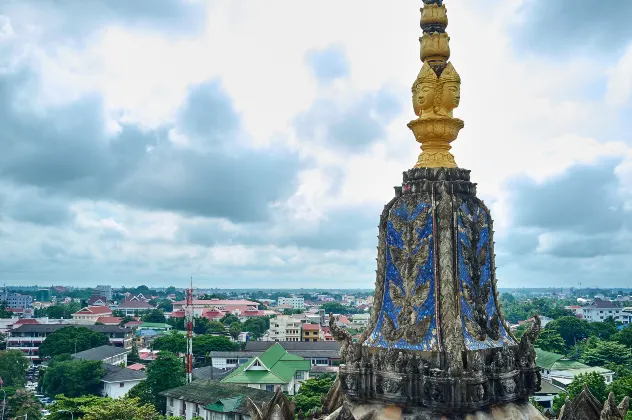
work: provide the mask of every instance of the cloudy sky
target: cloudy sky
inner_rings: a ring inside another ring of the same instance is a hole
[[[382,206],[390,200],[403,172],[415,163],[419,148],[405,124],[413,117],[409,89],[419,69],[419,0],[322,0],[315,2],[288,0],[5,0],[0,3],[0,281],[8,284],[133,285],[184,285],[191,275],[199,287],[373,287],[377,225]],[[455,113],[467,123],[453,149],[459,166],[469,168],[495,218],[499,286],[632,286],[632,26],[632,1],[609,1],[597,11],[589,0],[447,0],[453,62],[463,79],[461,107]]]

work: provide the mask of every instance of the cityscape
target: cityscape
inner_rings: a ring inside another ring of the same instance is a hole
[[[397,0],[323,0],[311,4],[290,0],[0,0],[0,420],[631,420],[632,376],[632,145],[629,140],[632,96],[632,2],[607,3],[578,0]]]

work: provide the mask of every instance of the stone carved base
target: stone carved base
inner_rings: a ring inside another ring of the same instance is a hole
[[[333,413],[325,418],[327,420],[348,420],[352,418],[357,420],[361,419],[366,420],[505,420],[509,419],[514,420],[545,420],[546,418],[534,407],[526,401],[520,401],[489,407],[485,409],[467,414],[455,415],[448,415],[438,414],[424,408],[402,408],[398,406],[392,406],[381,404],[347,404],[347,408],[346,413],[343,413],[343,407],[341,407]],[[350,413],[352,417],[348,417]]]

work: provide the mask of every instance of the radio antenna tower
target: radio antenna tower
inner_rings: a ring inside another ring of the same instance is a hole
[[[192,375],[193,369],[193,353],[192,349],[193,333],[193,320],[194,316],[193,295],[192,276],[191,278],[190,288],[186,290],[186,306],[185,311],[186,333],[186,343],[187,343],[185,359],[185,367],[187,383],[191,383],[193,379]]]

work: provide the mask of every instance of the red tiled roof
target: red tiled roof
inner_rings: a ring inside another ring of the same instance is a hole
[[[171,313],[170,317],[175,318],[184,318],[185,316],[185,315],[184,311],[175,311]]]
[[[147,367],[143,364],[139,363],[135,363],[126,367],[129,369],[137,371],[143,370]]]
[[[118,317],[111,317],[103,316],[105,317],[100,317],[95,321],[104,324],[114,324],[118,325],[121,321],[122,318]]]
[[[131,321],[125,324],[125,326],[126,328],[130,328],[137,327],[137,326],[142,324],[144,322],[142,321]]]
[[[98,301],[100,300],[101,301],[106,304],[107,300],[105,296],[94,296],[90,298],[88,302],[88,305],[92,305]]]
[[[205,300],[194,299],[193,302],[194,305],[206,305],[213,306],[211,305],[222,306],[233,306],[237,305],[254,306],[258,306],[259,303],[246,300],[221,300],[217,299]],[[180,301],[178,302],[174,302],[174,304],[185,305],[187,301]]]
[[[316,331],[320,330],[320,325],[314,324],[302,324],[302,328],[303,330],[312,331]]]
[[[110,314],[113,312],[110,308],[102,306],[88,306],[75,313],[76,314],[84,314],[88,315],[103,314]]]
[[[342,323],[345,324],[350,324],[351,322],[346,316],[342,315],[340,315],[337,320]]]
[[[18,320],[12,325],[17,326],[25,324],[39,324],[39,322],[35,319],[31,319],[23,318]]]

